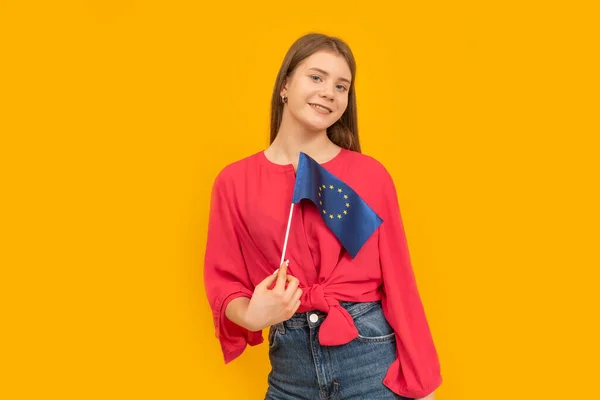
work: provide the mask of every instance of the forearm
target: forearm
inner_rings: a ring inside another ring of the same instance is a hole
[[[254,330],[253,327],[248,326],[245,320],[245,316],[248,305],[250,301],[250,298],[244,297],[239,297],[230,301],[226,309],[225,313],[227,318],[231,321],[237,325],[249,330]]]

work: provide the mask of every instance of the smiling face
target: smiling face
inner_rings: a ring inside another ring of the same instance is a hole
[[[286,114],[312,132],[325,130],[339,120],[347,108],[348,100],[348,92],[350,88],[352,76],[351,71],[344,57],[328,51],[318,51],[299,63],[285,83],[280,94],[289,98],[284,108],[284,118]]]

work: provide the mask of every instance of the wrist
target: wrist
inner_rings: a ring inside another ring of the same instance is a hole
[[[248,312],[248,308],[249,302],[248,302],[242,311],[240,317],[242,326],[249,331],[257,331],[258,329],[252,321],[252,318],[249,317]]]
[[[253,330],[254,327],[248,323],[247,312],[250,298],[246,297],[239,297],[230,301],[228,305],[225,312],[227,318],[235,324],[248,330]]]
[[[250,303],[251,299],[249,298],[244,298],[244,301],[239,311],[239,315],[240,325],[249,331],[253,331],[254,332],[262,330],[262,328],[256,324],[256,318],[249,314]]]

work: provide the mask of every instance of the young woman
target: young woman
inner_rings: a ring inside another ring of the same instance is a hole
[[[357,124],[355,91],[356,65],[350,48],[341,39],[313,33],[299,38],[286,54],[275,84],[271,107],[271,143],[268,148],[226,166],[216,178],[212,192],[204,275],[208,299],[213,311],[216,334],[220,342],[226,364],[241,355],[247,344],[256,345],[263,342],[262,329],[269,327],[269,355],[272,369],[268,377],[267,399],[433,399],[433,392],[441,383],[440,366],[413,273],[395,188],[391,176],[378,161],[360,152]],[[353,259],[324,222],[316,206],[308,201],[297,204],[293,211],[285,262],[280,265],[300,151],[304,152],[358,193],[384,221]]]

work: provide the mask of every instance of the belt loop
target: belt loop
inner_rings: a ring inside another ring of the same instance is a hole
[[[283,321],[281,322],[276,324],[278,332],[281,334],[284,334],[285,332],[284,322]]]

